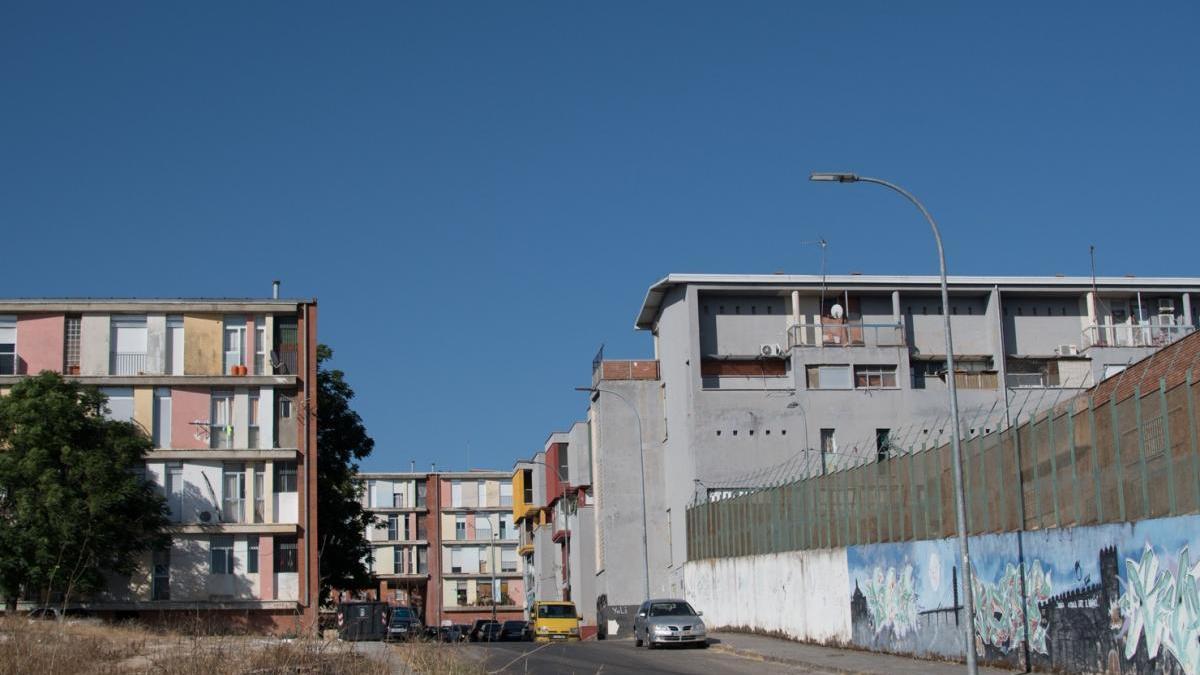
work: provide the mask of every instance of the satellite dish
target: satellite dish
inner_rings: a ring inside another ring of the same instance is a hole
[[[844,313],[843,307],[839,304],[834,304],[831,308],[830,313],[833,319],[840,319],[843,317]]]

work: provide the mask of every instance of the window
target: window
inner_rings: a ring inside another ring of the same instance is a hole
[[[401,547],[393,547],[393,569],[395,574],[405,574],[405,550]]]
[[[297,492],[297,465],[295,461],[275,462],[275,469],[276,473],[274,483],[274,489],[276,493],[291,492]]]
[[[114,375],[134,375],[143,374],[146,370],[146,357],[148,337],[146,317],[142,315],[131,315],[127,316],[115,315],[111,317],[111,367],[110,372]]]
[[[417,516],[417,528],[416,539],[421,540],[427,540],[427,533],[426,524],[427,520],[426,517]]]
[[[499,538],[503,540],[515,540],[517,537],[517,533],[513,526],[512,519],[512,514],[501,514],[499,522]]]
[[[241,463],[226,463],[223,468],[222,518],[224,522],[235,523],[245,522],[245,465]]]
[[[534,500],[533,493],[533,473],[532,469],[522,469],[523,502],[527,505],[532,505]]]
[[[248,437],[247,435],[248,448],[252,449],[256,449],[260,447],[259,409],[260,401],[259,390],[253,389],[249,391],[248,402]]]
[[[466,540],[466,517],[461,515],[456,517],[455,522],[455,540],[460,541]]]
[[[395,508],[402,508],[406,506],[405,501],[405,495],[402,493],[393,493],[392,506]]]
[[[108,397],[108,412],[106,416],[110,419],[122,421],[132,421],[134,416],[134,410],[133,387],[101,387],[100,391]]]
[[[463,569],[463,552],[461,548],[455,548],[451,550],[451,573],[461,573]]]
[[[417,553],[417,568],[416,573],[421,574],[428,574],[428,560],[427,549],[423,548],[418,548]]]
[[[298,571],[298,561],[297,540],[293,537],[280,537],[275,539],[275,573],[294,573]]]
[[[210,538],[210,573],[214,575],[234,574],[233,539],[232,535],[217,535]]]
[[[181,522],[182,516],[182,502],[184,489],[183,480],[183,469],[182,464],[166,464],[164,490],[170,513],[170,521],[175,522]]]
[[[245,361],[244,355],[245,349],[246,320],[239,316],[227,316],[224,323],[224,372],[231,375],[234,366],[245,366]]]
[[[167,350],[167,373],[171,375],[184,375],[184,329],[182,316],[168,316],[166,320],[167,336],[166,346]]]
[[[210,448],[233,448],[233,417],[232,413],[233,401],[233,391],[213,390],[211,401],[210,434]]]
[[[291,398],[286,396],[280,396],[279,401],[279,418],[282,420],[290,419],[292,416],[293,402]]]
[[[836,454],[837,449],[836,442],[835,429],[829,428],[822,428],[820,431],[820,448],[823,456]]]
[[[501,572],[517,572],[517,551],[513,548],[505,548],[501,550]]]
[[[481,515],[477,515],[475,522],[476,538],[478,540],[490,541],[492,538],[492,528],[490,519]]]
[[[500,506],[512,506],[513,488],[511,482],[501,482],[500,487]]]
[[[487,506],[487,496],[486,481],[477,481],[477,506],[482,507]]]
[[[254,367],[253,374],[263,375],[268,374],[265,369],[266,341],[265,319],[262,317],[255,318],[255,346]]]
[[[172,433],[172,393],[170,388],[159,387],[154,389],[153,430],[153,438],[156,448],[170,448]]]
[[[456,480],[451,483],[452,502],[451,506],[456,508],[463,506],[462,481]]]
[[[855,386],[859,389],[893,389],[897,387],[896,378],[896,367],[883,365],[855,366]]]
[[[492,602],[492,584],[489,582],[479,582],[477,585],[477,596],[476,605],[490,605]]]
[[[254,522],[262,524],[265,520],[265,485],[264,466],[262,463],[254,464],[253,473],[254,501]]]
[[[877,461],[883,461],[889,458],[891,452],[890,433],[890,429],[883,428],[881,429],[876,429],[876,437]]]
[[[852,388],[851,372],[849,365],[811,365],[806,367],[807,383],[809,389],[845,390]]]
[[[396,514],[389,514],[387,518],[387,540],[392,541],[399,539],[399,516]]]
[[[64,374],[73,375],[80,375],[81,335],[81,316],[67,316],[65,322],[64,347]]]
[[[467,606],[467,585],[466,581],[458,581],[456,584],[456,602],[457,606]]]
[[[258,573],[259,545],[259,536],[253,535],[247,538],[248,553],[247,554],[247,573]]]
[[[152,565],[153,569],[152,582],[152,591],[151,596],[152,600],[170,600],[170,549],[155,550],[152,554]]]
[[[427,489],[427,484],[423,481],[417,482],[416,507],[418,508],[422,508],[426,507]]]

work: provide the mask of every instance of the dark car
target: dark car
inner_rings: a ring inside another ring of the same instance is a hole
[[[502,626],[499,622],[488,619],[481,619],[476,621],[469,635],[470,642],[491,642],[499,640]]]
[[[457,642],[461,640],[463,635],[461,626],[457,625],[446,625],[438,628],[437,637],[441,642]]]
[[[385,640],[405,640],[420,637],[424,630],[420,620],[412,609],[408,607],[394,607],[389,618]]]
[[[59,608],[49,607],[38,607],[28,611],[26,615],[29,619],[52,620],[57,620],[62,618],[63,614]]]
[[[466,624],[454,624],[455,627],[459,629],[459,641],[466,641],[473,626]]]
[[[523,641],[531,636],[528,622],[521,620],[508,620],[503,623],[499,638],[502,641]]]

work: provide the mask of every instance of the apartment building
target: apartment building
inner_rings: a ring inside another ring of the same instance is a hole
[[[513,474],[513,517],[519,531],[520,545],[518,550],[524,562],[527,613],[535,600],[567,600],[575,602],[583,618],[583,635],[595,630],[596,622],[594,546],[594,508],[591,489],[590,426],[586,421],[573,424],[571,431],[551,433],[544,448],[530,459],[517,461]]]
[[[719,499],[799,471],[814,472],[846,455],[886,461],[893,445],[937,444],[948,438],[947,380],[956,378],[965,436],[977,435],[1083,389],[1196,329],[1191,300],[1200,289],[1200,278],[951,277],[949,307],[942,307],[937,277],[738,275],[671,275],[650,286],[634,325],[653,336],[654,360],[614,361],[599,355],[593,365],[593,394],[589,412],[593,445],[592,477],[596,506],[596,590],[603,630],[626,633],[629,610],[645,596],[644,583],[652,596],[682,592],[681,568],[686,556],[685,510],[695,500]],[[955,344],[955,373],[947,373],[942,312],[949,313]],[[644,474],[646,527],[641,527]]]
[[[415,607],[427,625],[470,622],[477,618],[521,618],[525,595],[515,529],[511,512],[513,502],[511,473],[475,470],[464,472],[429,473],[360,473],[364,506],[377,516],[377,525],[366,532],[374,553],[369,565],[378,585],[378,598]]]
[[[147,555],[138,572],[129,578],[115,578],[108,591],[79,601],[78,606],[105,614],[140,615],[147,619],[204,611],[256,630],[315,631],[318,596],[316,530],[316,446],[315,407],[317,307],[315,301],[268,299],[227,300],[187,299],[43,299],[35,300],[0,300],[0,394],[23,376],[49,370],[100,388],[109,398],[109,416],[134,422],[153,440],[154,450],[146,457],[145,476],[161,488],[170,509],[172,546]]]

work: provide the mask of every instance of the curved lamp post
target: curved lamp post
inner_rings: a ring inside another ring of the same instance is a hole
[[[939,229],[931,214],[915,196],[899,186],[885,180],[848,173],[823,173],[815,172],[810,175],[810,181],[823,182],[852,183],[860,182],[876,184],[897,192],[917,207],[932,229],[936,244],[940,267],[940,279],[947,365],[949,406],[952,425],[952,454],[955,483],[957,530],[961,559],[963,586],[963,605],[966,615],[966,652],[968,672],[974,675],[977,671],[975,637],[972,571],[970,564],[965,504],[957,395],[954,373],[954,355],[951,328],[945,255]]]
[[[646,489],[644,463],[644,446],[642,434],[642,424],[640,414],[635,406],[621,394],[613,390],[597,387],[576,387],[576,391],[585,391],[597,394],[602,393],[610,394],[623,402],[635,415],[639,454],[639,465],[641,485],[642,521],[643,526],[642,531],[644,573],[644,599],[650,599],[649,569],[648,558]]]

